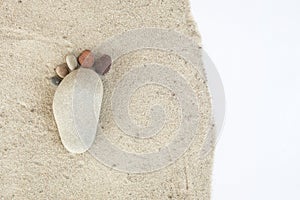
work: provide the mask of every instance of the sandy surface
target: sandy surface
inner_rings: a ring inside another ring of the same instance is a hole
[[[209,96],[205,81],[204,73],[199,73],[177,56],[164,52],[145,50],[127,55],[116,61],[113,68],[103,79],[104,89],[104,97],[100,119],[104,134],[111,142],[128,151],[143,152],[154,150],[165,143],[170,139],[172,131],[178,122],[178,106],[169,91],[157,86],[146,86],[137,91],[129,105],[132,117],[142,125],[147,124],[148,118],[141,114],[154,101],[166,106],[168,121],[170,125],[165,127],[157,139],[159,143],[138,141],[122,136],[122,131],[113,123],[110,107],[110,97],[114,86],[121,76],[131,68],[147,61],[155,61],[169,65],[182,74],[194,90],[201,105],[201,123],[199,122],[198,134],[189,151],[174,164],[155,172],[143,174],[133,174],[120,172],[105,166],[88,153],[77,155],[68,153],[61,143],[52,112],[52,101],[56,87],[48,79],[54,75],[53,68],[63,62],[63,56],[70,52],[78,53],[82,50],[87,48],[91,49],[98,45],[107,38],[133,28],[154,27],[173,29],[200,41],[194,23],[190,17],[189,3],[185,0],[162,0],[140,1],[136,0],[66,1],[53,0],[49,1],[34,1],[28,0],[16,1],[0,0],[0,104],[0,199],[210,199],[210,189],[212,162],[212,153],[203,160],[199,160],[198,150],[201,146],[207,129],[211,127],[211,109]]]

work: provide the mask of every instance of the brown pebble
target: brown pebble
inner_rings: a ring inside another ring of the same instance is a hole
[[[103,75],[107,73],[110,69],[112,62],[112,60],[110,56],[108,55],[102,55],[100,58],[96,59],[95,64],[95,70],[98,74]]]
[[[94,65],[94,61],[95,59],[93,53],[89,50],[85,50],[79,55],[78,60],[79,64],[83,67],[88,68],[92,67]]]
[[[62,79],[66,77],[69,73],[68,67],[66,63],[59,65],[55,68],[55,71],[58,77],[62,78]]]

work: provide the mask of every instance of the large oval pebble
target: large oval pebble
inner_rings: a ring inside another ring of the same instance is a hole
[[[53,106],[54,115],[60,136],[63,144],[68,151],[74,153],[82,153],[88,150],[93,143],[97,130],[100,113],[103,94],[103,84],[97,73],[89,69],[80,68],[80,69],[74,71],[64,78],[57,89],[54,97]]]

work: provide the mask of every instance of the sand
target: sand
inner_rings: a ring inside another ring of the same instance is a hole
[[[119,171],[106,166],[97,160],[89,153],[79,154],[70,154],[62,145],[52,111],[52,102],[56,88],[49,79],[54,75],[53,67],[64,62],[65,54],[73,52],[78,55],[83,49],[92,49],[109,37],[135,28],[150,27],[165,28],[175,30],[200,42],[200,38],[190,14],[189,2],[185,0],[162,0],[140,1],[136,0],[66,1],[39,1],[23,0],[17,1],[0,0],[0,94],[0,199],[204,199],[210,199],[211,174],[213,159],[213,151],[203,159],[199,159],[199,152],[208,129],[212,127],[210,98],[204,71],[200,73],[176,55],[170,53],[147,50],[140,51],[127,55],[116,61],[111,70],[103,79],[104,96],[100,120],[104,136],[111,142],[128,151],[143,152],[155,150],[166,143],[172,136],[172,131],[178,122],[178,105],[168,90],[158,86],[149,85],[138,90],[133,96],[129,105],[131,117],[142,125],[146,125],[148,120],[147,115],[143,115],[143,111],[148,109],[151,102],[162,104],[166,107],[168,123],[154,141],[141,141],[124,136],[113,121],[110,106],[110,98],[114,87],[122,75],[132,68],[146,61],[155,61],[171,66],[185,78],[194,90],[201,106],[201,121],[197,130],[197,136],[188,151],[173,164],[155,172],[136,174]]]

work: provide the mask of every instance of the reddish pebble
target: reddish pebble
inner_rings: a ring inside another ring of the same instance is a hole
[[[102,55],[100,58],[96,59],[95,64],[95,70],[98,74],[103,75],[107,73],[110,69],[112,62],[112,60],[110,56],[108,55]]]
[[[79,64],[83,67],[88,68],[92,67],[94,65],[94,61],[95,59],[93,53],[89,50],[85,50],[79,55],[78,60]]]

